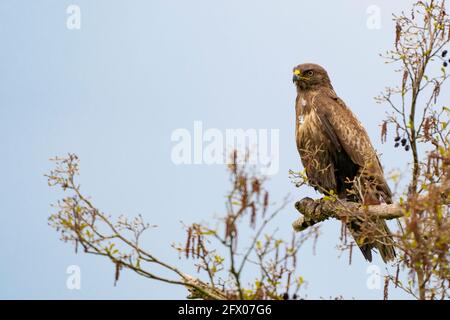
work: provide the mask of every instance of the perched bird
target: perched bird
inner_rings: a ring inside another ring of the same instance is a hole
[[[388,204],[392,203],[392,193],[384,177],[383,170],[377,155],[364,128],[344,102],[336,95],[326,70],[317,64],[308,63],[299,65],[293,69],[293,81],[297,88],[296,109],[296,143],[309,184],[323,194],[334,194],[340,199],[357,202],[369,205],[379,204],[383,201]],[[372,248],[378,249],[384,262],[393,261],[395,254],[392,236],[384,220],[374,222],[376,230],[363,231],[361,225],[356,221],[349,221],[347,225],[366,259],[372,262]]]

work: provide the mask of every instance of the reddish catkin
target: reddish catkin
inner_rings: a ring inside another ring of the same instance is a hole
[[[248,198],[247,181],[247,177],[245,176],[241,176],[240,179],[241,198],[241,204],[242,208],[243,208],[247,207],[248,203]]]
[[[251,209],[251,217],[250,224],[253,229],[256,225],[256,207],[254,202],[253,201],[250,205]]]
[[[194,236],[192,236],[191,243],[191,257],[194,258],[195,258],[195,250],[196,246],[195,243],[196,237]]]
[[[197,257],[201,256],[200,255],[201,250],[202,238],[200,234],[198,232],[197,239]]]
[[[232,168],[231,170],[234,175],[237,175],[237,150],[234,150],[232,154],[232,164],[231,168]]]
[[[256,178],[254,178],[252,182],[252,192],[258,195],[259,195],[259,194],[261,190],[261,186],[260,181]]]
[[[404,96],[406,89],[405,91],[407,82],[408,77],[408,73],[409,74],[407,70],[404,70],[402,81],[402,93]]]
[[[439,96],[440,92],[440,85],[438,81],[437,83],[436,81],[435,86],[433,90],[432,97],[433,95],[434,104],[436,104],[438,96]]]
[[[344,242],[345,243],[347,243],[347,227],[345,223],[341,223],[341,227],[340,240]]]
[[[187,237],[185,249],[186,258],[189,258],[190,246],[191,239],[192,235],[192,229],[190,226],[187,230]]]
[[[434,174],[435,176],[439,176],[440,170],[440,164],[439,162],[440,158],[438,157],[434,157]]]
[[[395,288],[399,287],[398,286],[399,273],[400,269],[400,265],[397,265],[397,267],[395,279]]]
[[[396,31],[395,46],[397,47],[400,40],[401,33],[402,29],[400,24],[401,23],[397,22],[396,27]]]
[[[384,120],[381,126],[381,142],[384,143],[386,142],[387,134],[387,122],[385,121]]]
[[[231,227],[233,217],[230,215],[226,218],[225,235],[225,239],[227,239],[231,236],[231,232],[232,226]]]
[[[292,272],[290,270],[287,275],[287,278],[286,291],[289,291],[291,284],[291,276]]]
[[[429,117],[427,117],[424,122],[423,128],[424,136],[426,140],[431,140],[430,130],[431,128],[431,122]]]
[[[263,206],[264,211],[263,212],[265,213],[268,207],[269,203],[269,194],[266,190],[264,197]]]
[[[384,300],[388,300],[388,291],[389,281],[389,277],[385,276],[387,277],[385,277],[383,297]]]
[[[120,271],[122,267],[121,263],[118,260],[115,264],[115,272],[114,285],[115,287],[119,279],[120,273]]]

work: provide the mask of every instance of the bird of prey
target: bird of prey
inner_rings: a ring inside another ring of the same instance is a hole
[[[340,199],[368,204],[392,203],[392,196],[391,191],[385,179],[379,159],[370,141],[368,134],[352,112],[336,94],[325,69],[317,64],[308,63],[296,66],[293,70],[293,81],[297,90],[296,107],[296,143],[309,184],[322,194],[335,195]],[[395,253],[391,234],[384,220],[374,222],[375,228],[369,236],[366,229],[363,233],[361,225],[352,220],[346,224],[361,250],[366,260],[372,261],[372,249],[377,249],[385,263],[394,259]]]

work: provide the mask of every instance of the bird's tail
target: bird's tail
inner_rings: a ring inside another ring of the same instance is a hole
[[[394,243],[391,232],[390,231],[384,219],[376,223],[382,234],[382,236],[378,239],[376,240],[375,245],[379,252],[384,262],[386,263],[390,261],[395,260],[394,259],[396,255],[394,247]]]
[[[348,226],[352,235],[355,239],[363,255],[367,261],[372,262],[372,249],[377,249],[385,263],[394,260],[396,255],[394,247],[394,242],[390,231],[385,221],[381,220],[376,223],[377,229],[376,235],[377,233],[376,239],[371,241],[364,238],[361,234],[360,228],[354,223],[350,223]]]

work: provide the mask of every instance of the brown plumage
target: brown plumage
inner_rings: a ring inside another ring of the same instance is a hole
[[[325,69],[315,64],[302,64],[294,68],[294,76],[293,80],[297,88],[296,109],[296,141],[298,150],[310,184],[318,191],[325,194],[335,193],[339,198],[366,204],[392,203],[392,195],[389,187],[386,182],[380,162],[366,131],[351,111],[336,94]],[[372,261],[372,248],[377,248],[384,262],[392,260],[395,256],[392,237],[386,224],[383,220],[371,225],[373,229],[369,234],[366,229],[363,236],[360,227],[356,221],[347,222],[347,225],[366,259]]]

